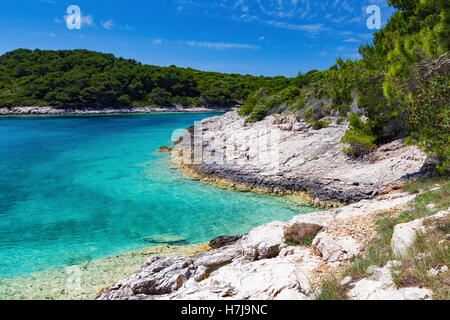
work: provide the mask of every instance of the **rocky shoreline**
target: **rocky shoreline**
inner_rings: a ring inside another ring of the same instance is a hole
[[[206,300],[210,299],[253,300],[307,300],[316,299],[320,292],[320,284],[331,274],[336,274],[354,258],[363,254],[376,236],[375,222],[382,217],[395,216],[407,208],[418,195],[398,192],[403,182],[426,174],[429,161],[423,152],[414,147],[404,145],[400,140],[380,147],[365,159],[351,160],[343,156],[339,142],[346,129],[346,124],[341,125],[332,119],[330,127],[315,131],[312,126],[291,116],[272,116],[256,124],[245,125],[244,120],[234,110],[225,115],[204,120],[187,130],[186,134],[171,147],[162,147],[160,151],[171,152],[173,164],[192,177],[201,181],[240,190],[299,195],[310,204],[339,208],[298,216],[287,222],[276,221],[257,228],[242,236],[223,236],[211,241],[210,245],[212,249],[190,257],[177,256],[162,258],[153,256],[133,275],[105,289],[96,299],[101,300]],[[427,300],[433,298],[433,291],[419,287],[397,288],[392,279],[391,270],[399,261],[389,261],[384,267],[371,266],[370,277],[362,279],[344,279],[349,292],[347,298],[356,300],[383,299]],[[415,229],[406,224],[395,229],[391,245],[394,250],[411,246]],[[274,144],[281,158],[274,164],[269,160]],[[278,132],[275,142],[262,141],[269,132]],[[440,219],[450,216],[448,209],[428,219]]]
[[[137,107],[127,108],[81,108],[77,109],[71,108],[38,107],[37,107],[15,107],[11,108],[0,108],[0,116],[36,115],[81,115],[124,114],[133,114],[156,113],[175,113],[179,112],[192,113],[215,112],[227,112],[232,108],[222,107],[215,107],[207,108],[205,107],[191,108],[171,107],[161,108]]]
[[[320,292],[320,283],[332,273],[336,274],[353,258],[362,254],[376,235],[374,222],[381,217],[394,215],[405,208],[417,196],[406,193],[393,193],[373,200],[363,200],[358,203],[336,209],[297,216],[288,222],[274,222],[254,229],[242,237],[222,237],[213,241],[214,249],[191,256],[152,257],[133,275],[105,289],[96,299],[101,300],[194,300],[226,299],[237,300],[314,300]],[[429,289],[417,287],[397,288],[393,283],[390,268],[399,262],[391,261],[384,267],[373,266],[370,278],[364,279],[346,279],[346,285],[352,288],[349,292],[349,298],[354,300],[375,299],[387,300],[391,299],[424,300],[432,299],[434,293]],[[411,246],[410,230],[403,231],[410,227],[405,225],[400,232],[395,231],[391,246],[397,248],[404,245],[406,239]],[[450,210],[436,214],[431,220],[449,216]],[[310,245],[304,239],[313,239]]]
[[[293,116],[274,115],[254,124],[244,124],[244,118],[239,116],[235,110],[224,115],[204,120],[188,130],[182,139],[171,149],[172,163],[191,177],[209,183],[244,191],[300,195],[309,205],[325,207],[337,207],[382,195],[399,188],[404,182],[427,174],[430,161],[424,153],[414,146],[407,146],[400,140],[381,146],[371,154],[361,159],[351,159],[342,153],[343,144],[339,143],[349,124],[338,124],[336,119],[330,119],[329,127],[319,130],[314,130],[311,124],[298,120]]]

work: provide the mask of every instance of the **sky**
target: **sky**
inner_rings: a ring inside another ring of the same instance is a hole
[[[188,67],[208,71],[272,76],[281,75],[289,77],[315,69],[323,70],[332,66],[337,58],[350,59],[359,59],[358,47],[362,44],[371,42],[375,29],[369,29],[366,22],[373,14],[366,11],[369,6],[376,5],[380,8],[382,27],[395,11],[382,0],[128,0],[31,0],[11,1],[1,0],[0,17],[0,54],[20,48],[37,49],[85,49],[103,52],[153,65]],[[69,29],[67,25],[68,16],[67,9],[71,5],[77,5],[81,11],[81,29]]]

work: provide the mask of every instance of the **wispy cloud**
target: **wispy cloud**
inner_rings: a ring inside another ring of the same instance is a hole
[[[112,19],[110,19],[104,22],[102,20],[100,23],[104,28],[108,30],[112,30],[115,26],[115,24]]]
[[[52,32],[34,32],[33,34],[40,36],[55,38],[56,38],[56,34]]]
[[[92,15],[82,15],[81,20],[82,26],[87,26],[89,27],[94,25],[94,19]]]
[[[282,28],[291,30],[302,31],[306,31],[311,33],[315,33],[320,32],[325,30],[323,24],[294,24],[276,21],[260,21],[268,25],[271,25],[278,28]]]
[[[199,41],[198,41],[186,41],[186,45],[193,47],[199,47],[211,49],[216,49],[220,50],[227,49],[248,49],[257,50],[261,48],[260,46],[256,45],[247,44],[235,43],[215,42]]]

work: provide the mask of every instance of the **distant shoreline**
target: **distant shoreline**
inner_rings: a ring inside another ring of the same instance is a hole
[[[51,107],[14,107],[12,108],[0,108],[0,116],[20,116],[43,115],[100,115],[123,114],[139,114],[162,113],[192,113],[215,112],[226,112],[231,110],[235,107],[209,107],[211,108],[203,107],[185,108],[173,107],[155,108],[143,107],[121,108],[101,108],[97,109],[91,108],[82,108],[78,109],[70,108],[63,108],[63,109]]]

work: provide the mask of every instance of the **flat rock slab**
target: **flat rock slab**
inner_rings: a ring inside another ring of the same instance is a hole
[[[172,153],[172,161],[177,165],[203,181],[239,189],[254,190],[286,194],[293,193],[306,193],[311,203],[320,204],[324,201],[346,203],[350,203],[373,198],[379,195],[390,186],[398,184],[412,177],[421,175],[427,170],[427,155],[414,146],[407,146],[400,140],[384,145],[366,157],[354,160],[342,153],[343,145],[339,142],[347,129],[347,124],[339,125],[333,122],[328,128],[314,130],[311,125],[290,116],[272,115],[259,122],[244,125],[245,118],[238,115],[237,111],[232,111],[222,116],[206,119],[186,132],[182,142],[175,147]]]

